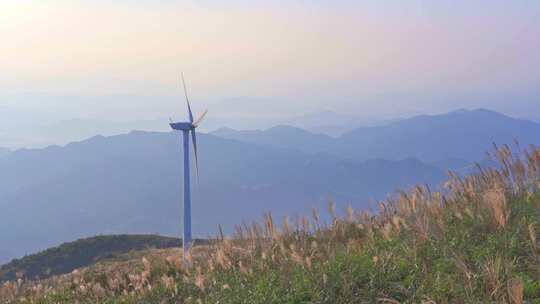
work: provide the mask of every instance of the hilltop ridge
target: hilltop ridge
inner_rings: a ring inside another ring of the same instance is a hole
[[[15,259],[8,263],[0,266],[0,283],[10,280],[14,280],[21,278],[26,280],[31,279],[45,279],[52,276],[69,273],[78,268],[85,267],[98,262],[119,257],[120,255],[134,251],[153,248],[158,249],[177,247],[181,247],[181,239],[154,235],[108,235],[106,236],[97,236],[78,240],[62,244],[59,246],[50,248],[41,252],[23,257],[19,259]],[[197,240],[198,244],[202,240]]]

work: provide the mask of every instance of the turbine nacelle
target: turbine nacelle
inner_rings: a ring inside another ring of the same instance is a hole
[[[196,129],[207,113],[209,111],[205,110],[198,118],[196,121],[186,122],[178,122],[174,123],[171,121],[170,125],[172,129],[177,130],[184,131],[188,131]],[[190,119],[191,121],[192,115],[191,110],[188,102],[188,110]]]
[[[196,128],[192,123],[188,122],[179,122],[175,123],[170,123],[171,128],[175,130],[184,131],[188,131],[193,130]]]

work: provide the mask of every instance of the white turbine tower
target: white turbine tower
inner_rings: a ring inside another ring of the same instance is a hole
[[[196,121],[194,121],[190,105],[185,82],[183,74],[181,75],[186,100],[189,117],[189,122],[182,122],[170,123],[171,129],[182,131],[183,135],[184,170],[184,195],[183,204],[184,218],[183,227],[184,225],[183,234],[183,246],[184,258],[185,258],[190,249],[192,240],[191,221],[191,203],[190,180],[189,144],[190,138],[190,132],[192,137],[194,151],[197,177],[197,179],[199,174],[198,163],[198,157],[196,135],[195,129],[200,125],[200,123],[206,114],[207,110],[202,113]]]

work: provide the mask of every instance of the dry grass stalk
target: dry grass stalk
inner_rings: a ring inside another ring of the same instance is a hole
[[[485,207],[489,210],[492,217],[492,221],[497,229],[504,229],[507,223],[510,213],[507,207],[507,203],[506,196],[503,190],[499,188],[490,190],[484,193],[483,199]]]
[[[517,278],[513,278],[508,281],[508,293],[510,301],[511,304],[521,304],[525,301],[523,301],[524,293],[524,285],[522,280]]]

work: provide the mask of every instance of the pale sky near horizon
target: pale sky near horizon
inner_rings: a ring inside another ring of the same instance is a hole
[[[206,104],[237,97],[272,100],[277,108],[312,109],[326,109],[361,115],[368,113],[389,117],[403,113],[438,112],[459,108],[486,107],[522,116],[540,108],[540,1],[374,1],[226,1],[93,1],[0,1],[0,106],[40,108],[50,105],[33,95],[93,97],[100,96],[149,96],[155,98],[180,95],[177,76],[181,70],[187,75],[193,97]],[[129,98],[105,98],[102,104],[84,104],[92,111],[116,102],[115,109],[130,109]],[[170,98],[163,98],[163,104],[144,105],[139,108],[157,117],[170,110]],[[269,110],[266,103],[252,115],[260,115]],[[69,97],[55,105],[61,110],[63,101],[68,109]],[[27,99],[9,96],[29,94]]]

